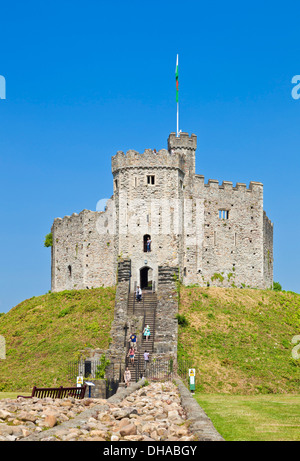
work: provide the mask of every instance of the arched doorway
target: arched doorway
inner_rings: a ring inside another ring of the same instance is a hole
[[[149,267],[142,267],[144,268],[140,269],[140,285],[141,289],[147,289],[149,284],[148,277]]]

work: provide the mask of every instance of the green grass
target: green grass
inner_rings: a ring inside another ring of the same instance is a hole
[[[0,392],[0,400],[3,399],[16,399],[18,395],[30,396],[32,394],[30,393],[11,392]]]
[[[245,396],[197,394],[194,396],[198,402],[212,421],[216,429],[223,437],[227,441],[300,441],[300,395],[267,395]]]
[[[292,338],[300,333],[300,295],[289,292],[276,292],[268,290],[188,287],[180,286],[179,314],[188,320],[185,326],[179,325],[178,357],[188,359],[197,368],[196,387],[197,392],[206,393],[218,393],[251,395],[256,394],[299,393],[300,385],[300,360],[292,359]]]
[[[178,328],[178,357],[190,359],[196,370],[196,392],[204,394],[250,395],[299,394],[300,384],[300,360],[292,359],[292,338],[300,333],[300,294],[250,289],[185,287],[180,285],[180,299],[179,314],[182,321]],[[110,341],[111,324],[113,320],[115,299],[115,287],[86,290],[76,290],[51,293],[26,300],[0,317],[0,334],[6,339],[6,360],[0,360],[0,391],[25,393],[31,391],[33,385],[45,387],[74,384],[68,381],[68,362],[79,359],[80,351],[90,348],[108,349]]]
[[[6,340],[6,359],[0,361],[0,391],[15,391],[30,392],[34,385],[45,387],[74,384],[68,381],[68,362],[79,359],[80,351],[89,348],[107,349],[110,341],[110,331],[114,313],[115,295],[115,287],[111,288],[101,288],[86,290],[76,290],[51,293],[26,300],[13,308],[7,313],[0,316],[0,333]]]

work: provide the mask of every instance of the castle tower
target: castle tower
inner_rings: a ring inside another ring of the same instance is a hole
[[[195,154],[197,146],[197,136],[193,134],[190,137],[188,133],[181,132],[177,138],[175,133],[170,133],[168,140],[168,149],[171,154],[177,154],[182,157],[183,163],[183,170],[185,183],[184,186],[185,192],[188,193],[192,192],[192,186],[193,180],[195,173]]]
[[[186,285],[197,283],[201,286],[248,286],[268,289],[273,283],[273,225],[263,210],[263,184],[251,181],[248,189],[246,184],[223,181],[221,185],[217,180],[210,179],[205,184],[203,176],[195,173],[195,156],[197,145],[197,136],[181,132],[178,138],[174,132],[168,136],[168,148],[157,151],[148,148],[142,154],[130,149],[126,153],[119,151],[112,159],[112,168],[114,192],[104,212],[84,210],[80,213],[55,219],[52,228],[53,239],[52,260],[52,291],[60,291],[64,289],[85,288],[114,285],[117,280],[117,266],[120,259],[125,258],[131,261],[131,290],[136,284],[146,288],[157,283],[159,271],[178,269],[181,280]],[[151,252],[147,247],[147,239],[151,239]]]
[[[164,265],[174,267],[182,266],[183,248],[183,242],[182,238],[184,222],[184,195],[191,187],[195,166],[196,135],[189,136],[185,133],[181,133],[180,137],[176,138],[175,134],[170,134],[168,142],[168,150],[162,148],[157,153],[147,148],[143,154],[131,150],[126,153],[118,152],[112,159],[112,170],[114,181],[114,194],[115,200],[117,245],[116,250],[118,255],[132,259],[132,285],[149,285],[153,282],[157,283],[158,267]],[[151,251],[147,251],[146,241],[149,236],[151,240]]]

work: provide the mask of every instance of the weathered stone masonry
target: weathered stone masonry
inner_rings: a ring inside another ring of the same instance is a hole
[[[210,178],[206,184],[203,176],[196,174],[195,167],[196,136],[183,133],[178,137],[172,132],[168,140],[168,149],[162,149],[157,152],[147,149],[141,154],[135,151],[119,152],[112,158],[112,168],[114,192],[104,213],[84,210],[80,213],[55,219],[52,228],[53,239],[52,258],[52,292],[67,289],[82,289],[117,284],[118,260],[124,258],[131,261],[131,291],[136,283],[142,285],[158,285],[159,267],[166,266],[176,268],[184,285],[192,284],[226,286],[247,286],[259,288],[269,288],[273,282],[273,225],[263,209],[263,183],[251,182],[248,188],[245,184],[225,181],[221,184]],[[149,234],[152,241],[151,252],[145,252],[144,241]]]

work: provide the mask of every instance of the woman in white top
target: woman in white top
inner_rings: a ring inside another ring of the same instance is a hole
[[[137,301],[140,301],[142,297],[142,291],[140,287],[138,285],[136,292],[136,297]]]
[[[126,388],[127,387],[129,387],[131,378],[131,374],[129,369],[128,368],[127,366],[126,369],[124,373],[124,379]]]
[[[146,343],[147,342],[149,337],[150,337],[150,329],[149,325],[145,325],[147,326],[145,327],[143,333],[146,339]]]

